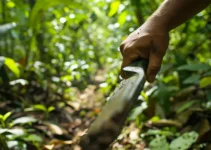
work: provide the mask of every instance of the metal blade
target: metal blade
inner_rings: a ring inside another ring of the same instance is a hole
[[[145,78],[144,69],[147,66],[145,61],[137,62],[132,64],[132,65],[125,68],[123,69],[128,73],[126,74],[132,77],[122,81],[118,87],[115,90],[113,94],[108,101],[102,111],[97,118],[90,127],[87,132],[82,138],[80,142],[80,146],[85,150],[104,150],[108,148],[109,146],[117,137],[119,135],[126,120],[143,88],[145,82]]]

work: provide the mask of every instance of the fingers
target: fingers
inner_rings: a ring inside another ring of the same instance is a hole
[[[169,39],[168,34],[161,34],[160,36],[156,34],[155,33],[154,37],[150,36],[147,34],[142,34],[142,36],[138,38],[136,37],[130,37],[124,41],[123,42],[120,47],[121,52],[123,57],[123,61],[121,69],[121,75],[123,78],[127,78],[122,69],[126,66],[130,65],[133,62],[137,60],[145,59],[149,59],[149,62],[148,67],[146,73],[146,78],[148,82],[153,82],[155,79],[155,77],[159,71],[161,67],[163,57],[164,57],[168,44]]]
[[[138,40],[134,40],[124,41],[120,46],[120,50],[123,57],[123,63],[122,61],[121,71],[120,73],[122,77],[126,79],[127,77],[124,73],[123,68],[129,65],[135,61],[138,60],[144,59],[148,59],[149,57],[150,49],[149,51],[150,44],[150,40],[147,38],[143,38],[140,43]]]
[[[121,72],[120,73],[122,78],[126,79],[127,77],[124,73],[123,68],[129,65],[133,62],[139,58],[139,55],[135,54],[136,53],[132,53],[126,54],[125,53],[121,55],[123,55],[123,60],[121,68]]]
[[[131,60],[126,59],[125,61],[123,57],[123,62],[121,68],[120,74],[122,78],[126,79],[127,77],[123,70],[124,67],[127,66],[132,63]]]
[[[146,73],[146,75],[147,81],[152,83],[155,79],[155,78],[161,67],[163,56],[165,55],[165,51],[163,51],[158,48],[154,47],[154,45],[151,41],[150,47],[152,48],[148,49],[146,48],[148,47],[144,47],[134,48],[136,47],[126,48],[124,50],[124,46],[121,45],[121,52],[123,56],[123,62],[121,68],[121,76],[126,79],[127,77],[124,73],[123,68],[129,65],[133,62],[137,60],[145,59],[149,59],[149,62],[148,67]]]
[[[160,53],[161,52],[154,50],[152,50],[150,51],[149,62],[146,75],[147,81],[151,83],[155,80],[155,78],[161,67],[162,61],[164,54]]]

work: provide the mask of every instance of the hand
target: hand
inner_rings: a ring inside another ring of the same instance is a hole
[[[124,74],[123,70],[122,69],[127,66],[131,64],[133,62],[142,58],[144,59],[148,59],[149,60],[149,64],[147,69],[146,74],[147,81],[152,82],[155,80],[155,77],[159,71],[162,63],[162,60],[166,52],[169,43],[169,39],[168,30],[164,30],[166,29],[164,27],[150,21],[148,21],[135,31],[132,33],[121,43],[120,48],[123,57],[123,61],[121,69],[121,75],[123,78],[127,78]]]

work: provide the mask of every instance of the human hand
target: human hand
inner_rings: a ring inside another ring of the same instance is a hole
[[[155,77],[159,71],[162,63],[162,61],[168,47],[169,42],[169,38],[168,31],[164,27],[150,21],[148,21],[135,31],[133,32],[121,43],[120,48],[121,53],[123,57],[123,60],[121,70],[121,75],[123,78],[127,78],[124,73],[122,69],[127,66],[131,64],[133,62],[137,60],[143,59],[147,59],[149,60],[149,64],[147,69],[146,74],[147,81],[152,82],[155,80]]]

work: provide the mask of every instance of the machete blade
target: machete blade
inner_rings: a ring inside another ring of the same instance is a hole
[[[131,76],[129,78],[122,81],[118,87],[114,90],[113,94],[108,101],[97,118],[92,124],[85,135],[81,138],[81,140],[79,144],[82,148],[84,150],[103,150],[107,149],[112,142],[117,138],[121,131],[127,118],[140,94],[140,93],[143,89],[144,84],[146,80],[145,79],[144,69],[147,67],[147,61],[139,61],[134,63],[129,66],[124,68],[124,70],[127,76]]]

